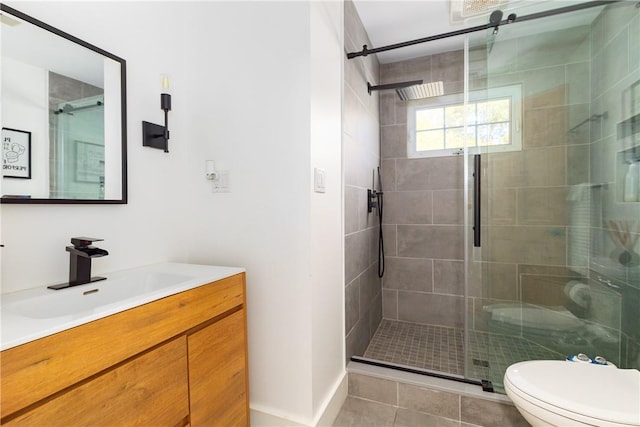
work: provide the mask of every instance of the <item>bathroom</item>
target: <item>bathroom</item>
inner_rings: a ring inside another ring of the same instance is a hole
[[[464,248],[456,248],[453,253],[400,257],[392,234],[403,222],[385,222],[386,278],[377,281],[377,217],[363,212],[375,169],[380,164],[388,221],[403,214],[393,203],[403,196],[392,171],[403,160],[396,150],[402,114],[389,115],[402,105],[393,92],[367,93],[366,85],[413,79],[411,73],[424,74],[416,60],[415,70],[395,69],[391,63],[377,65],[375,56],[348,61],[344,55],[369,43],[351,2],[328,2],[12,2],[5,3],[127,60],[128,204],[107,205],[2,204],[2,294],[63,281],[68,272],[68,256],[64,249],[73,235],[99,236],[110,255],[93,262],[97,274],[166,261],[236,266],[247,269],[250,394],[253,425],[330,425],[347,395],[347,359],[364,351],[382,318],[425,322],[452,330],[474,320],[483,333],[488,329],[484,299],[502,303],[536,302],[536,294],[520,299],[528,283],[548,283],[551,288],[567,277],[568,264],[504,261],[497,271],[490,258],[476,267],[476,274],[491,278],[509,274],[520,279],[515,288],[493,279],[494,287],[464,291]],[[444,177],[454,168],[459,178],[445,186],[417,189],[430,195],[429,208],[445,208],[419,224],[444,224],[463,247],[464,231],[464,166],[462,157],[429,158]],[[580,165],[591,163],[591,170],[569,179],[564,186],[586,182],[608,182],[618,192],[626,159],[616,159],[619,150],[607,150],[606,140],[593,138],[585,145],[566,143]],[[384,280],[405,280],[397,268],[421,257],[433,276],[431,292],[421,292],[417,299],[429,297],[422,320],[393,311],[392,297],[398,298],[398,287],[383,287]],[[158,103],[161,75],[170,75],[173,103],[169,118],[171,133],[169,154],[141,146],[140,121],[162,121]],[[444,71],[446,93],[462,91],[464,80],[463,55],[455,53],[440,57],[456,71]],[[621,366],[638,353],[638,323],[618,327],[622,341],[617,361]],[[216,169],[229,172],[230,192],[214,193],[205,175],[206,160],[214,160]],[[629,58],[605,58],[636,65],[628,81],[638,81],[637,37],[629,37]],[[576,111],[575,124],[597,113],[588,97],[579,102],[587,111]],[[313,191],[315,168],[325,171],[324,194]],[[616,98],[606,125],[613,129],[622,118]],[[617,248],[607,236],[595,255],[608,255]],[[627,15],[629,34],[638,34],[638,11]],[[356,313],[349,309],[363,294],[372,304]],[[562,250],[568,250],[567,221],[549,225],[562,228]],[[530,221],[548,221],[569,214],[566,209],[551,219],[536,211]],[[638,204],[628,203],[629,218],[638,218]],[[509,225],[510,218],[492,217],[496,225]],[[583,71],[589,52],[585,55],[575,68]],[[601,226],[586,225],[578,231],[601,230]],[[603,31],[612,23],[606,22],[593,31]],[[495,53],[507,48],[496,41]],[[437,275],[448,275],[448,279],[436,282]],[[562,62],[562,73],[572,67]],[[501,207],[488,205],[485,213]],[[557,193],[541,196],[561,199]],[[465,297],[471,311],[465,315]],[[605,169],[606,163],[622,167]]]

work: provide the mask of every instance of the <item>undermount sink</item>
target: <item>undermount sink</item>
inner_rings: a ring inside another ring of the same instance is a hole
[[[45,319],[66,316],[77,316],[113,304],[118,304],[130,299],[193,279],[193,277],[183,275],[151,271],[140,271],[123,277],[82,285],[51,293],[35,296],[3,304],[3,310],[28,318]]]
[[[76,286],[59,290],[48,289],[44,286],[1,295],[0,351],[49,335],[163,298],[243,272],[243,268],[171,263],[164,263],[102,275],[106,280]]]

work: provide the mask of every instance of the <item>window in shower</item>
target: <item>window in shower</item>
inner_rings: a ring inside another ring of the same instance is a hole
[[[513,85],[491,91],[492,98],[486,99],[486,93],[479,91],[469,93],[469,101],[465,107],[462,94],[455,94],[422,100],[408,106],[408,157],[434,157],[460,154],[466,143],[472,152],[479,147],[493,146],[495,151],[515,151],[521,149],[521,131],[520,127],[521,115],[521,85]],[[465,130],[465,114],[467,125]]]

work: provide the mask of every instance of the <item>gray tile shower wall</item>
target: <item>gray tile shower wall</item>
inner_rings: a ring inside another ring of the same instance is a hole
[[[616,261],[617,253],[613,238],[612,223],[626,224],[632,237],[638,240],[639,229],[637,220],[640,216],[640,202],[623,202],[621,195],[625,168],[628,167],[621,153],[633,145],[625,138],[620,138],[619,123],[634,114],[640,114],[640,105],[636,94],[635,107],[630,103],[629,93],[640,84],[640,8],[635,7],[635,2],[622,2],[607,6],[591,25],[591,77],[590,98],[592,109],[591,114],[609,113],[601,121],[592,122],[589,149],[586,156],[591,159],[591,183],[603,185],[595,196],[599,196],[601,213],[591,217],[590,231],[591,245],[589,256],[593,264],[609,264],[607,270],[590,271],[596,281],[600,276],[617,284],[620,304],[613,306],[622,335],[619,365],[625,368],[640,369],[640,271],[637,265],[631,268],[623,266]],[[597,308],[598,313],[612,310],[604,305]],[[640,253],[640,243],[636,243],[635,252]]]
[[[588,150],[595,130],[585,126],[572,133],[567,131],[589,116],[593,89],[586,82],[591,71],[591,52],[590,27],[583,26],[520,39],[497,41],[493,49],[512,52],[511,59],[500,65],[494,58],[489,66],[483,49],[470,51],[470,88],[477,89],[514,84],[522,85],[524,121],[522,151],[487,154],[482,158],[491,173],[491,187],[483,201],[483,244],[491,238],[491,245],[484,245],[482,261],[474,260],[471,265],[469,313],[472,327],[487,332],[488,327],[484,305],[497,302],[534,302],[543,290],[561,289],[571,277],[571,270],[587,273],[585,259],[572,255],[576,250],[571,244],[570,235],[584,231],[569,224],[570,211],[567,203],[571,186],[589,181],[590,175],[589,164],[595,149]],[[407,158],[407,105],[393,93],[383,93],[380,98],[381,152],[388,216],[383,229],[386,242],[392,241],[393,252],[389,251],[389,273],[383,282],[383,314],[385,318],[460,327],[464,307],[463,272],[463,158],[447,157],[415,159]],[[446,94],[463,91],[463,51],[456,51],[380,66],[381,82],[389,83],[418,78],[428,81],[443,80]],[[600,26],[629,35],[637,21],[627,17],[628,31],[606,23],[615,21],[604,16]],[[422,276],[418,284],[405,283],[412,276]],[[631,64],[627,60],[610,58],[616,64]],[[561,276],[560,280],[549,284],[550,276]],[[409,270],[399,273],[393,270],[401,267]],[[602,35],[615,42],[615,35]],[[594,41],[596,45],[606,46],[606,42]],[[403,277],[404,282],[398,285],[398,277]],[[535,267],[535,273],[523,272]],[[620,54],[632,52],[625,48]]]
[[[382,318],[382,292],[381,281],[377,275],[377,237],[379,233],[378,217],[373,213],[367,213],[367,188],[373,188],[373,172],[379,163],[380,157],[378,107],[378,94],[373,92],[370,96],[367,90],[367,81],[374,85],[379,83],[379,65],[374,55],[345,61],[344,80],[343,143],[343,159],[345,179],[344,195],[345,217],[345,312],[346,357],[348,361],[353,354],[362,355]],[[371,45],[365,30],[354,6],[351,1],[344,1],[345,21],[345,52],[359,50],[363,44]]]
[[[383,280],[383,316],[388,319],[460,328],[464,326],[464,299],[463,170],[462,157],[448,157],[413,159],[407,158],[407,105],[393,92],[383,92],[380,96],[381,154],[382,178],[385,201],[383,227],[387,259],[385,276]],[[460,92],[463,88],[463,51],[454,51],[380,66],[380,77],[383,84],[419,79],[427,82],[440,80],[444,82],[445,94]]]

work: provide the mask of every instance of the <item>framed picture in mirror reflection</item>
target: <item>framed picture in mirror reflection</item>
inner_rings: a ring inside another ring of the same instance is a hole
[[[76,181],[88,183],[98,183],[104,180],[105,172],[104,145],[96,144],[83,141],[75,141],[76,151]]]
[[[2,145],[3,165],[2,174],[4,178],[10,178],[31,179],[31,133],[32,132],[2,127]]]

